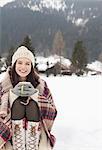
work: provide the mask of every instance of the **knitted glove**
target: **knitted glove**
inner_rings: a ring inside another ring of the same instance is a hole
[[[36,90],[30,82],[19,82],[12,90],[13,93],[19,96],[25,97],[30,96],[36,93],[37,92],[37,88]]]

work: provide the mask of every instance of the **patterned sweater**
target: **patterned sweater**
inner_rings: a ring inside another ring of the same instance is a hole
[[[45,81],[41,79],[39,79],[40,84],[37,87],[38,91],[39,89],[38,101],[38,105],[40,109],[41,117],[41,121],[48,138],[50,141],[51,147],[53,147],[55,143],[55,138],[51,133],[51,129],[52,127],[57,114],[57,112],[52,96],[50,91]],[[9,99],[9,95],[10,89],[12,89],[13,88],[11,83],[9,73],[8,74],[9,69],[8,67],[7,73],[6,71],[5,77],[1,83],[0,84],[0,148],[8,141],[9,141],[12,136],[11,119],[11,107]]]

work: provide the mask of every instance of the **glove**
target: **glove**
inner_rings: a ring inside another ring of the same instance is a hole
[[[32,84],[29,82],[19,82],[12,90],[13,93],[19,96],[26,97],[30,96],[36,93],[38,90],[34,88]]]

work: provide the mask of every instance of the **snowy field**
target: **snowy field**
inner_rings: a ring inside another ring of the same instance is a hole
[[[68,76],[64,77],[52,77],[48,78],[44,77],[44,78],[47,82],[55,100],[55,103],[57,107],[58,111],[58,115],[54,124],[53,128],[53,132],[56,136],[57,139],[56,144],[54,150],[102,150],[102,76],[91,76],[85,77]]]
[[[52,76],[48,78],[43,76],[41,77],[45,80],[46,80],[49,87],[52,93],[58,112],[58,114],[55,122],[53,128],[52,133],[54,133],[57,139],[54,150],[102,150],[102,76],[100,75],[94,76],[78,77],[73,75],[73,76],[58,77],[54,77]],[[0,81],[2,77],[3,78],[4,73],[3,75],[0,75]]]

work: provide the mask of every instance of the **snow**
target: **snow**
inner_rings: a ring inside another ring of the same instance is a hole
[[[2,7],[9,2],[15,1],[13,0],[0,0],[0,6]]]
[[[46,78],[48,77],[42,77],[47,81],[49,88],[50,88],[58,110],[58,115],[55,122],[53,127],[53,131],[56,136],[57,139],[56,144],[54,150],[102,150],[102,101],[101,90],[102,76],[96,76],[78,77],[74,76],[58,77],[52,77]]]
[[[51,76],[49,77],[41,76],[47,83],[50,89],[54,99],[58,112],[58,114],[53,127],[52,132],[56,137],[57,138],[54,150],[102,150],[102,93],[101,95],[102,91],[101,89],[102,85],[102,75],[90,76],[78,77],[74,75],[72,76],[61,76],[63,77],[57,76],[55,77]],[[0,80],[4,77],[5,73],[4,73],[0,75]]]
[[[69,59],[62,57],[61,57],[57,55],[52,55],[54,56],[45,57],[41,56],[37,56],[36,59],[37,66],[38,70],[44,71],[49,67],[49,68],[56,64],[56,63],[61,61],[61,62],[64,66],[69,67],[71,65],[71,61]],[[101,62],[97,60],[95,60],[95,61],[90,63],[90,64],[87,65],[87,68],[94,70],[92,71],[97,71],[102,72],[102,62]],[[49,64],[49,65],[48,67],[47,65],[47,61]]]
[[[87,17],[87,19],[79,18],[75,20],[75,21],[76,26],[83,26],[84,27],[89,20]]]
[[[66,7],[65,2],[62,0],[55,0],[57,1],[53,0],[41,0],[41,5],[42,3],[43,7],[50,8],[50,7],[54,9],[58,10],[62,9],[63,11]]]
[[[92,62],[92,63],[87,65],[88,68],[98,71],[102,72],[102,63],[99,61],[96,61]]]
[[[59,58],[61,57],[57,55],[52,55],[54,56],[45,57],[41,56],[37,56],[36,59],[37,67],[39,71],[44,71],[48,68],[50,68],[56,64],[56,63],[61,61],[61,63],[67,67],[69,67],[71,63],[71,61],[70,60],[63,57]],[[48,61],[48,65],[47,67],[47,63]]]

